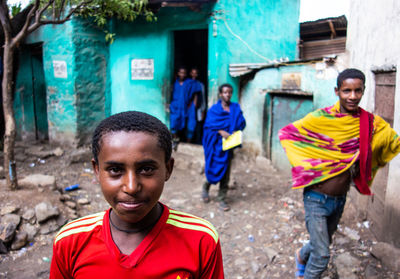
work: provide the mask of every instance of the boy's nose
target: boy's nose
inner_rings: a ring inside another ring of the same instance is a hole
[[[352,90],[350,94],[350,98],[352,99],[356,99],[357,97],[356,91]]]
[[[128,194],[131,195],[133,195],[140,191],[141,189],[140,183],[136,175],[132,172],[128,172],[125,177],[124,181],[123,182],[123,191]]]

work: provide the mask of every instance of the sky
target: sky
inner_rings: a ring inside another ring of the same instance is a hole
[[[299,22],[312,21],[323,18],[336,17],[344,14],[348,19],[349,2],[350,0],[300,0],[300,15]]]
[[[348,8],[350,0],[300,0],[300,15],[299,22],[312,21],[323,18],[334,17],[339,16],[344,14],[348,17]],[[9,4],[14,3],[22,3],[23,8],[31,0],[9,0],[7,1]]]

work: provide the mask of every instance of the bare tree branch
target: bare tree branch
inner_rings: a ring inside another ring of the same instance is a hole
[[[11,23],[10,19],[8,15],[9,12],[6,1],[2,0],[0,3],[0,21],[2,25],[2,27],[4,31],[5,40],[6,44],[10,43],[11,39],[12,31]]]
[[[70,10],[68,14],[62,19],[54,20],[56,19],[50,20],[41,20],[39,21],[40,25],[49,24],[61,24],[69,20],[74,13],[82,7],[87,5],[94,1],[92,0],[88,0],[84,2],[82,2],[78,5]]]
[[[35,20],[33,24],[28,27],[27,32],[27,33],[31,33],[32,32],[42,25],[41,20],[41,18],[43,14],[48,8],[55,0],[50,0],[45,6],[40,9],[41,10],[36,11]]]
[[[65,4],[65,0],[62,0],[59,13],[59,17],[61,17],[62,13],[63,15]]]
[[[53,4],[55,0],[50,0],[48,3],[37,12],[35,18],[35,22],[40,22],[40,20],[43,14],[48,8],[49,7]]]
[[[53,16],[51,17],[56,18],[56,6],[54,1],[53,3],[53,8],[52,6],[53,11],[52,9]]]
[[[26,34],[26,29],[27,31],[33,17],[38,9],[40,4],[40,0],[35,0],[35,2],[33,6],[29,12],[26,18],[25,23],[21,30],[20,31],[14,38],[12,43],[14,46],[19,43],[19,41],[23,39],[23,38]]]

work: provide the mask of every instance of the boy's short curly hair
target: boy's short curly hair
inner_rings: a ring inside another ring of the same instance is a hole
[[[165,153],[165,162],[170,161],[172,150],[172,139],[169,129],[160,120],[148,114],[137,111],[128,111],[113,115],[101,121],[94,131],[92,139],[92,151],[94,160],[98,165],[98,155],[101,149],[101,140],[103,136],[109,133],[122,131],[129,132],[142,132],[151,134],[157,136],[158,140],[158,145]]]
[[[350,68],[346,69],[340,73],[339,74],[337,78],[337,88],[339,88],[341,87],[344,80],[349,79],[358,79],[362,80],[364,87],[365,85],[365,76],[363,72],[357,69],[353,68]]]
[[[220,85],[218,89],[219,94],[221,94],[224,87],[227,87],[231,89],[232,91],[233,89],[232,85],[231,85],[228,83],[223,83],[225,84]]]

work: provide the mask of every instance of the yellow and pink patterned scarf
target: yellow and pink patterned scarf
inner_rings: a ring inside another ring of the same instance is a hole
[[[369,188],[379,167],[383,166],[400,152],[400,138],[387,122],[380,117],[367,112],[360,108],[359,112],[355,114],[340,113],[340,105],[338,101],[335,105],[314,111],[303,118],[281,129],[279,133],[279,138],[292,166],[293,188],[303,188],[329,179],[347,170],[358,160],[360,164],[360,174],[354,180],[359,191],[363,194],[370,195],[371,192]]]

